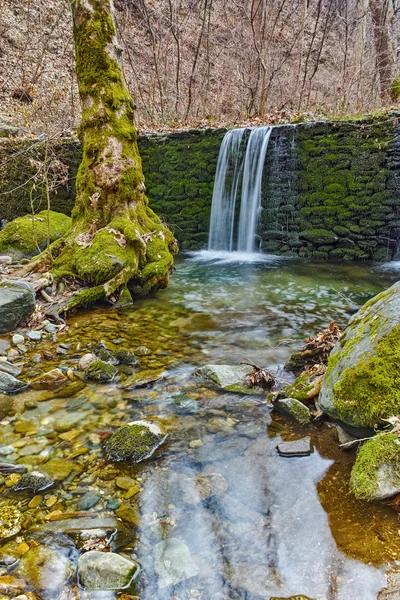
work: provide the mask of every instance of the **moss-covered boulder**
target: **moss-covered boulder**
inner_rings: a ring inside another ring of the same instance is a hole
[[[400,359],[400,281],[366,303],[359,312],[352,317],[342,337],[335,346],[328,361],[328,367],[319,398],[320,408],[333,418],[356,427],[373,427],[383,419],[400,414],[400,373],[399,369]]]
[[[86,380],[87,379],[98,382],[109,382],[114,379],[118,372],[116,368],[110,363],[99,359],[90,363],[88,367],[87,366],[84,372]]]
[[[63,236],[71,227],[71,218],[66,215],[52,211],[43,211],[35,215],[28,215],[14,219],[12,222],[8,223],[0,233],[0,253],[5,254],[10,254],[19,258],[23,256],[31,257],[39,253],[45,249],[48,241],[52,242]]]
[[[279,398],[273,403],[274,410],[280,413],[290,417],[297,421],[301,424],[308,424],[311,420],[311,414],[309,409],[300,401],[294,398]]]
[[[304,403],[310,402],[316,397],[317,397],[321,389],[322,382],[324,377],[319,370],[316,369],[311,371],[306,371],[297,377],[293,383],[285,387],[279,391],[279,397],[291,398]]]
[[[383,500],[400,493],[400,439],[396,433],[392,433],[375,436],[368,441],[359,449],[356,460],[352,471],[350,485],[351,490],[359,499],[370,500]]]
[[[126,461],[138,463],[150,457],[166,438],[157,424],[145,421],[135,421],[119,428],[108,440],[106,446],[106,453],[111,460],[118,461]]]

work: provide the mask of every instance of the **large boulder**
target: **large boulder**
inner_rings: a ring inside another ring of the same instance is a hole
[[[400,440],[396,433],[385,434],[375,436],[369,440],[359,449],[356,460],[352,470],[350,485],[351,491],[359,498],[365,500],[383,500],[400,493]]]
[[[400,353],[400,282],[396,282],[392,287],[378,295],[365,304],[350,320],[344,334],[335,346],[329,358],[327,370],[319,398],[319,403],[322,410],[333,418],[351,426],[371,428],[381,420],[400,413],[400,384],[399,375]]]
[[[53,242],[64,235],[71,227],[72,222],[70,217],[61,213],[46,210],[34,215],[26,215],[15,219],[6,225],[0,232],[0,254],[9,254],[18,258],[24,256],[31,257],[39,253],[45,249],[48,242]]]
[[[20,280],[5,280],[0,283],[0,333],[5,333],[13,330],[19,326],[22,322],[32,314],[35,308],[35,296],[33,287],[31,283]]]

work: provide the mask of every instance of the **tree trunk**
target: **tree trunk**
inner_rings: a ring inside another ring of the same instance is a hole
[[[392,68],[393,64],[389,28],[389,22],[388,18],[389,4],[388,0],[370,0],[370,8],[374,30],[374,34],[376,57],[376,62],[380,85],[380,92],[382,104],[390,101],[390,91],[392,80]]]
[[[71,0],[74,30],[76,66],[82,110],[82,118],[78,133],[82,144],[83,156],[76,180],[76,203],[72,214],[73,225],[68,237],[51,250],[56,257],[50,271],[55,277],[72,276],[90,287],[71,299],[70,306],[90,303],[104,297],[117,299],[122,293],[126,299],[131,291],[135,295],[146,294],[166,285],[177,246],[172,234],[148,206],[134,123],[134,106],[123,77],[120,61],[121,49],[118,45],[113,15],[113,0]]]

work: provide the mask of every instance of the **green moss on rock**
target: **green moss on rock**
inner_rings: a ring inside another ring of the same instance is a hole
[[[325,229],[311,229],[300,232],[300,237],[314,244],[328,244],[336,242],[338,238],[333,232]]]
[[[362,357],[356,365],[345,370],[340,380],[334,385],[333,389],[335,400],[335,407],[340,418],[345,421],[357,414],[359,425],[373,426],[382,419],[400,413],[400,377],[399,373],[400,357],[400,326],[395,326],[390,333],[379,340],[372,355]]]
[[[356,461],[352,470],[350,488],[357,498],[365,500],[371,500],[379,497],[380,493],[385,494],[384,488],[390,496],[390,487],[386,487],[388,484],[400,488],[400,441],[396,433],[375,436],[361,446],[357,454]]]
[[[114,379],[118,372],[116,368],[111,364],[102,360],[95,360],[84,370],[85,378],[91,380],[98,382],[109,382]]]
[[[108,440],[106,446],[106,452],[109,458],[114,461],[128,461],[136,463],[140,462],[149,457],[160,444],[163,440],[162,434],[153,432],[149,426],[138,422],[123,426],[116,431]]]
[[[52,211],[43,211],[35,215],[28,215],[14,219],[14,220],[6,225],[0,232],[0,253],[14,252],[16,251],[30,257],[38,254],[46,248],[47,242],[51,243],[60,238],[71,228],[71,218],[63,214]]]

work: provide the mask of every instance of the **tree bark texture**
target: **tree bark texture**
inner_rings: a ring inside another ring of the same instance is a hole
[[[113,0],[71,0],[73,18],[76,66],[82,110],[82,118],[78,133],[82,144],[83,156],[76,180],[76,203],[72,214],[73,226],[69,235],[58,247],[59,254],[53,263],[51,271],[55,277],[70,276],[76,277],[91,288],[80,293],[74,304],[88,304],[102,297],[125,295],[129,297],[128,288],[135,295],[148,293],[166,285],[177,247],[173,235],[148,206],[134,123],[134,105],[124,80],[120,60],[122,50],[118,44],[113,14]]]
[[[370,0],[370,8],[372,20],[374,28],[374,34],[377,70],[379,77],[381,99],[383,103],[387,102],[390,97],[390,92],[393,76],[392,68],[393,66],[393,61],[390,38],[388,14],[389,8],[389,4],[388,0]]]

